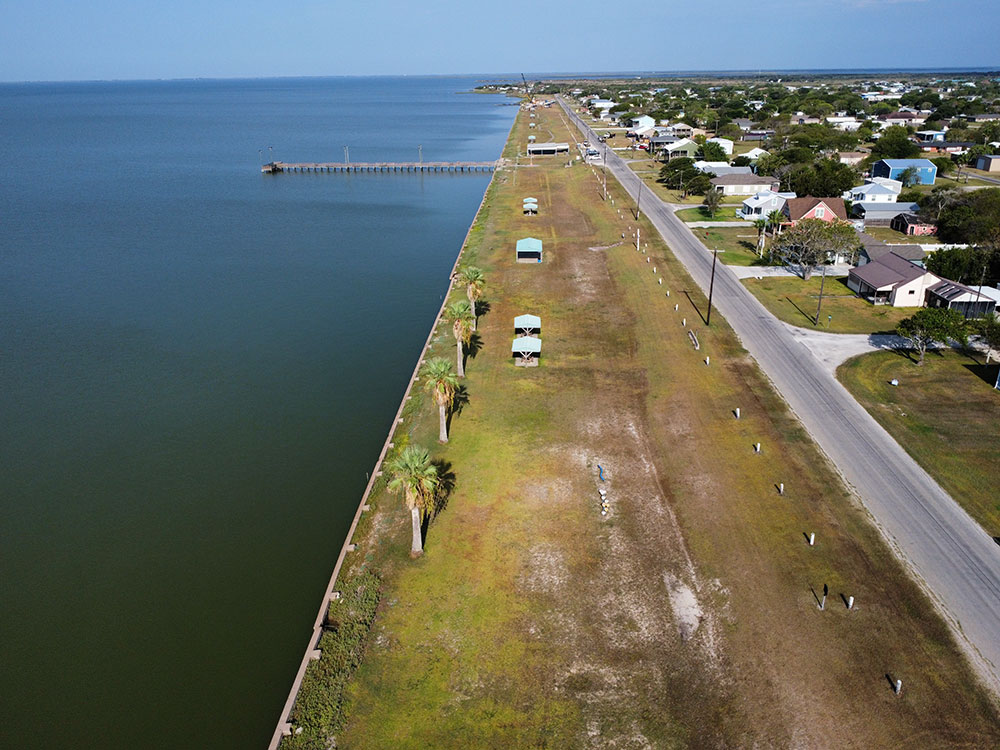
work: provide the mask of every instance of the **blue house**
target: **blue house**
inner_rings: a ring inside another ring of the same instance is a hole
[[[927,159],[883,159],[872,165],[872,177],[881,177],[898,180],[903,172],[912,166],[916,169],[916,184],[934,185],[936,178],[937,166]]]

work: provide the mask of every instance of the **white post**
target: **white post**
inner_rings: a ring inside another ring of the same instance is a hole
[[[682,326],[686,327],[686,317],[684,318],[682,318]]]
[[[739,407],[738,406],[735,410],[735,417],[736,419],[740,419],[741,411]]]
[[[648,256],[646,262],[649,263],[650,263],[650,259]]]
[[[677,304],[675,304],[674,311],[678,311],[679,307],[679,305]]]
[[[636,250],[639,251],[640,249],[640,231],[638,227],[637,226],[636,237]]]
[[[849,598],[848,596],[848,601],[847,608],[852,611],[854,604],[854,596],[850,596]]]
[[[706,365],[710,365],[710,357],[708,356],[707,355],[705,361]]]
[[[670,292],[671,291],[667,290],[666,295],[668,297],[670,296]]]
[[[897,679],[895,682],[894,692],[898,695],[901,693],[901,689],[902,683],[901,679]]]
[[[657,267],[654,266],[653,269],[654,275],[657,271]]]
[[[661,285],[662,285],[662,279],[661,277],[658,281],[658,284]]]
[[[784,493],[784,485],[783,483],[779,483],[779,495],[783,495]]]
[[[815,533],[810,533],[809,540],[809,546],[814,546],[815,537]]]
[[[755,453],[760,453],[761,449],[761,445],[758,441],[758,443],[755,443],[754,449]]]

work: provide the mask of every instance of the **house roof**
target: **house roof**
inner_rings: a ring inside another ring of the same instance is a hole
[[[541,339],[530,337],[518,337],[512,343],[512,352],[521,354],[534,353],[540,353],[541,345]]]
[[[852,269],[849,273],[869,285],[877,289],[891,288],[914,280],[929,272],[891,251],[865,265]]]
[[[927,221],[912,213],[907,212],[893,218],[900,219],[908,225],[922,225],[933,226],[932,222]]]
[[[954,301],[966,295],[976,295],[976,291],[964,285],[945,279],[928,288],[928,291],[947,301]]]
[[[529,237],[518,240],[516,244],[516,253],[531,252],[541,254],[542,252],[542,241],[538,239]]]
[[[516,316],[514,321],[516,329],[541,329],[541,320],[539,316],[528,314]]]
[[[776,209],[779,210],[784,204],[787,199],[796,197],[794,193],[780,193],[769,190],[764,190],[744,200],[742,205],[753,208],[767,204],[774,200]]]
[[[877,217],[883,219],[887,217],[891,219],[902,213],[914,213],[919,209],[919,205],[915,203],[881,202],[867,202],[861,201],[853,204],[852,210],[862,213],[864,218],[873,218]]]
[[[915,158],[913,159],[886,159],[880,160],[892,169],[905,169],[912,166],[925,168],[932,167],[936,169],[936,166],[928,159]]]
[[[815,207],[822,203],[832,211],[837,216],[842,219],[847,219],[847,215],[845,205],[843,199],[838,197],[834,198],[830,197],[820,198],[809,196],[804,197],[789,199],[785,205],[788,212],[789,218],[793,221],[799,220]]]
[[[754,186],[770,186],[778,184],[778,179],[771,177],[764,177],[747,173],[729,173],[711,178],[710,183],[716,186],[737,185],[743,186],[745,185]]]
[[[923,260],[927,254],[919,245],[889,245],[862,232],[859,236],[862,241],[864,254],[873,262],[891,253],[910,261],[916,261]]]
[[[887,186],[877,183],[867,183],[863,185],[854,187],[847,191],[851,194],[862,193],[866,195],[898,195],[898,191],[894,190]]]

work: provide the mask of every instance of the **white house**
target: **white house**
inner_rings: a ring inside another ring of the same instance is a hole
[[[656,122],[653,117],[646,115],[640,115],[631,119],[630,124],[631,128],[637,130],[645,128],[652,128],[656,126]]]
[[[768,151],[759,147],[756,147],[742,155],[748,158],[752,162],[757,161],[761,156],[770,154]]]
[[[732,155],[734,147],[734,143],[732,140],[720,137],[712,137],[706,139],[706,142],[717,143],[727,155]]]
[[[763,190],[777,191],[780,182],[775,178],[739,173],[729,174],[713,177],[710,181],[714,189],[726,196],[737,195],[754,195]]]
[[[732,166],[725,162],[711,162],[700,160],[695,162],[693,166],[703,173],[718,176],[734,174],[740,174],[747,175],[752,174],[752,169],[748,166]]]
[[[894,307],[920,307],[924,305],[928,289],[940,283],[942,279],[894,253],[890,252],[873,261],[850,270],[847,285],[849,289],[876,305],[890,305]]]
[[[870,203],[879,202],[894,203],[896,202],[900,191],[895,190],[891,187],[872,182],[869,182],[859,186],[854,187],[844,193],[842,197],[846,200],[850,200],[857,203]]]
[[[872,183],[881,185],[893,189],[897,194],[901,193],[903,186],[901,181],[889,178],[879,177],[865,178],[865,183]]]
[[[737,212],[737,216],[748,221],[753,221],[766,218],[773,211],[781,211],[787,200],[796,197],[795,192],[786,192],[782,193],[764,190],[744,200],[741,209]]]

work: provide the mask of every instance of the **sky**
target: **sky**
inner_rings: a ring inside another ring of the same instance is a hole
[[[0,0],[0,81],[32,81],[230,77],[537,73],[546,72],[871,68],[1000,67],[1000,45],[995,34],[1000,18],[1000,0],[772,0],[756,4],[745,0],[622,2],[607,0],[506,0],[502,3],[471,0],[329,0],[325,2],[301,0]]]

